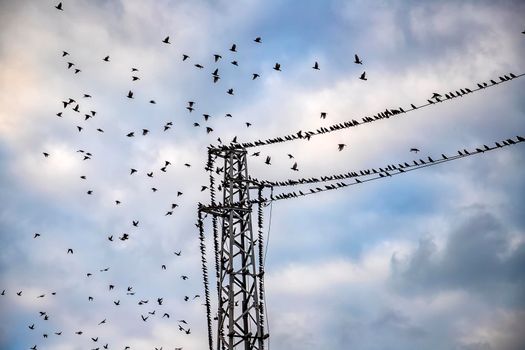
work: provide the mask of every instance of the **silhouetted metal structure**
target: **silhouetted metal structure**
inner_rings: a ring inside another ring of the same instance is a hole
[[[212,193],[212,204],[206,207],[201,206],[201,210],[214,216],[214,247],[216,259],[218,298],[218,309],[215,319],[217,323],[217,350],[231,350],[235,349],[250,350],[262,350],[269,335],[264,333],[264,309],[263,305],[264,293],[264,268],[262,262],[263,246],[261,229],[258,238],[254,236],[252,221],[252,206],[254,205],[250,199],[250,190],[259,189],[248,177],[247,158],[247,151],[242,148],[210,148],[207,168],[210,172],[210,189]],[[213,165],[216,159],[223,159],[223,180],[219,187],[222,191],[222,203],[215,203],[213,171]],[[217,219],[220,226],[220,238],[217,231]],[[258,219],[262,220],[262,212],[260,208]],[[258,225],[262,229],[262,222]]]
[[[260,181],[249,177],[247,163],[247,148],[257,147],[302,139],[309,140],[312,136],[325,134],[397,116],[442,102],[447,101],[515,79],[525,75],[511,73],[499,77],[499,82],[493,79],[488,82],[477,83],[477,87],[460,89],[453,92],[444,93],[444,99],[440,94],[436,94],[424,104],[418,106],[411,104],[409,108],[387,109],[374,115],[362,118],[361,122],[353,119],[326,127],[272,138],[237,144],[236,137],[229,146],[208,147],[208,160],[206,168],[210,173],[210,185],[211,205],[205,206],[199,203],[198,223],[207,315],[209,350],[213,350],[213,332],[204,229],[202,212],[211,214],[213,219],[213,234],[217,288],[217,312],[214,318],[217,322],[216,350],[263,350],[269,334],[264,332],[264,246],[262,230],[263,213],[262,205],[274,201],[300,197],[343,188],[381,179],[479,154],[524,142],[525,137],[519,136],[496,142],[491,147],[484,145],[469,151],[464,149],[447,156],[443,154],[439,157],[414,160],[409,163],[390,164],[383,168],[374,168],[340,174],[327,175],[316,178],[305,178],[281,181]],[[309,189],[273,194],[274,187],[284,187],[307,184],[318,185]],[[214,173],[223,174],[222,183],[216,188],[223,193],[222,203],[216,203]],[[258,205],[257,221],[258,235],[255,239],[252,222],[252,207]],[[270,198],[262,198],[262,190],[266,187],[272,189]],[[250,190],[258,190],[258,198],[254,200],[250,199]],[[214,168],[214,164],[217,159],[223,159],[223,167]],[[355,179],[352,183],[342,180]]]

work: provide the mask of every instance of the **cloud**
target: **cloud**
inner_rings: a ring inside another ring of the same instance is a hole
[[[434,92],[458,88],[511,71],[520,72],[524,50],[521,23],[522,4],[479,2],[416,2],[380,4],[361,1],[341,2],[246,1],[241,4],[229,2],[65,1],[63,14],[44,1],[0,2],[0,131],[0,289],[6,289],[8,296],[0,299],[0,348],[19,348],[42,344],[41,332],[64,331],[63,337],[49,337],[47,345],[60,350],[92,347],[91,334],[116,347],[205,347],[206,331],[203,300],[184,302],[184,296],[203,295],[195,219],[197,202],[209,202],[208,193],[199,191],[209,180],[203,169],[208,144],[237,137],[242,141],[266,138],[367,116],[389,108],[423,102]],[[274,203],[266,274],[271,347],[291,349],[457,349],[518,349],[523,340],[516,326],[522,324],[524,247],[523,150],[517,147],[351,189]],[[250,172],[258,178],[276,180],[296,176],[289,168],[297,160],[302,178],[412,160],[409,148],[419,146],[426,157],[513,136],[524,129],[523,81],[517,80],[398,118],[297,142],[260,148],[261,158],[249,157]],[[187,319],[193,333],[187,336],[177,331],[177,319]],[[63,108],[62,101],[74,98],[82,113]],[[65,65],[70,60],[83,71],[75,76]],[[218,67],[222,80],[213,85],[210,73]],[[48,324],[40,320],[37,312],[45,309],[51,316]],[[138,67],[139,82],[131,82],[131,67]],[[365,60],[363,66],[352,63],[355,52]],[[79,149],[93,153],[92,159],[83,161]],[[184,108],[189,100],[197,102],[192,114]],[[365,84],[357,78],[365,69],[369,78]],[[336,152],[337,143],[347,143],[346,152]],[[272,167],[262,164],[265,155],[272,156]],[[282,63],[282,73],[271,70],[276,61]],[[178,204],[172,217],[165,215],[173,203]],[[136,93],[133,102],[124,97],[130,89]],[[39,331],[30,333],[26,326],[35,322]],[[162,307],[153,304],[161,295],[166,301]],[[320,61],[320,72],[310,69],[314,61]],[[155,311],[146,323],[139,315]],[[265,223],[268,230],[270,208],[265,208]],[[132,238],[124,243],[118,239],[125,232]],[[224,55],[220,62],[213,62],[215,52]],[[254,36],[262,36],[263,44],[253,44]],[[94,118],[82,118],[92,110],[98,111]],[[167,172],[160,171],[166,160],[171,162]],[[169,121],[175,125],[166,132],[162,127]],[[320,111],[328,112],[327,120],[319,119]],[[235,96],[225,95],[228,88],[235,88]],[[204,125],[213,127],[214,132],[206,135]],[[102,318],[108,318],[107,326],[97,326]],[[260,72],[261,78],[251,81],[253,72]],[[159,316],[165,311],[173,316],[168,320]],[[160,43],[168,34],[173,44]],[[227,51],[236,42],[238,53]],[[83,328],[84,338],[72,333]],[[148,136],[140,135],[143,128],[151,130]],[[130,285],[137,295],[125,294]],[[208,251],[214,246],[207,235]],[[204,112],[213,116],[205,123]],[[182,63],[183,52],[191,57]],[[14,294],[23,289],[23,299]],[[62,49],[71,55],[61,58]],[[135,138],[124,136],[134,130]]]

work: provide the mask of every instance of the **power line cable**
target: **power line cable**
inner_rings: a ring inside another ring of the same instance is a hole
[[[263,140],[257,140],[250,142],[239,143],[234,141],[228,145],[213,146],[217,150],[238,149],[249,148],[293,141],[300,139],[310,140],[311,136],[325,134],[381,120],[403,115],[410,112],[451,100],[492,87],[523,77],[525,73],[517,74],[509,73],[499,76],[498,78],[489,80],[484,82],[477,83],[477,87],[465,88],[461,88],[457,90],[441,94],[435,94],[425,103],[418,106],[411,104],[409,108],[403,108],[401,107],[386,109],[377,113],[371,117],[369,116],[362,117],[360,122],[354,119],[324,127],[322,126],[315,130],[305,131],[301,130],[295,133]]]

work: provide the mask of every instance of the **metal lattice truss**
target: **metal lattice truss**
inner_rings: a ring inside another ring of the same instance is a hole
[[[252,204],[250,196],[251,183],[248,178],[246,150],[222,150],[216,152],[214,156],[224,159],[224,179],[222,184],[223,202],[212,210],[205,210],[210,214],[220,218],[222,222],[220,239],[216,253],[218,257],[218,306],[217,319],[218,323],[217,342],[217,350],[231,350],[235,349],[252,350],[263,350],[265,340],[269,335],[264,334],[263,321],[263,280],[264,272],[260,254],[256,254],[257,244],[261,253],[262,240],[254,236],[252,225]]]

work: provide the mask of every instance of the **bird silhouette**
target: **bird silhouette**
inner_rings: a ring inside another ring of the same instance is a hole
[[[267,156],[265,160],[265,164],[270,165],[271,165],[271,157],[269,156]]]
[[[363,63],[361,59],[359,58],[357,54],[355,54],[354,57],[354,63],[357,64],[361,64]]]
[[[322,119],[326,119],[327,113],[325,112],[321,112],[320,115],[321,120]]]
[[[281,71],[281,67],[280,69],[281,65],[279,63],[275,63],[275,66],[272,68],[277,71]]]
[[[103,61],[108,62],[110,61],[110,56],[108,55],[109,56],[105,56],[103,59]]]
[[[260,78],[260,75],[256,73],[253,73],[252,76],[252,80],[254,80],[258,78],[259,76]]]
[[[312,68],[316,70],[317,70],[321,69],[319,67],[319,65],[317,61],[314,63],[314,66]]]
[[[54,7],[58,10],[63,11],[62,2],[60,2]]]
[[[230,51],[234,52],[238,52],[236,50],[236,44],[233,44],[230,49]]]
[[[170,37],[168,36],[163,40],[161,41],[166,44],[170,44],[170,40],[169,42]]]
[[[291,168],[291,170],[298,171],[297,164],[297,162],[295,162]]]
[[[222,56],[218,54],[214,54],[214,61],[217,62],[218,62],[218,60],[222,58]]]
[[[342,151],[346,145],[347,144],[338,144],[338,151]]]
[[[259,43],[263,42],[262,41],[261,37],[256,37],[254,40],[254,42]]]
[[[411,147],[410,152],[418,153],[420,150],[416,148],[412,148]]]
[[[132,99],[133,99],[133,92],[130,90],[127,95],[127,98]]]
[[[366,72],[363,72],[360,77],[359,79],[366,81],[367,80],[366,76]]]

